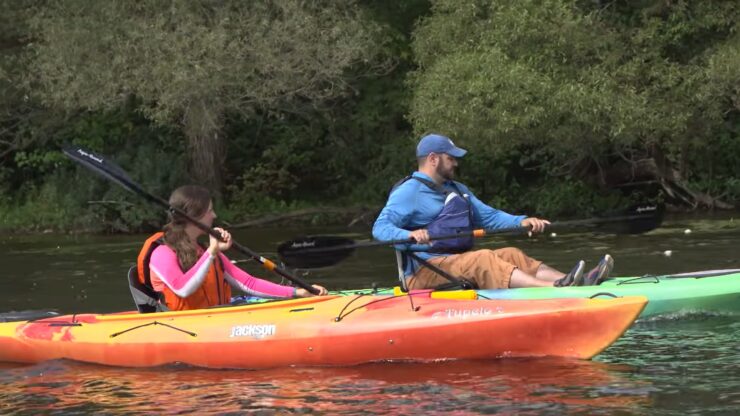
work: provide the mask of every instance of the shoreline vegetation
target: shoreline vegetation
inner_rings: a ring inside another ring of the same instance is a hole
[[[348,207],[344,206],[325,206],[296,209],[278,213],[267,213],[244,218],[237,222],[224,220],[220,221],[221,225],[233,230],[252,228],[287,227],[294,227],[298,228],[324,226],[329,227],[344,227],[348,229],[371,229],[374,221],[382,206],[371,207],[363,206]],[[665,209],[668,221],[676,221],[689,223],[703,229],[723,229],[740,227],[740,209],[726,210],[689,210],[684,207],[668,205]],[[98,225],[87,228],[77,226],[68,228],[42,227],[37,226],[12,228],[6,227],[0,229],[0,237],[22,233],[31,235],[56,234],[76,234],[80,235],[111,234],[135,234],[156,231],[158,228],[112,230],[108,228],[102,228]],[[579,220],[584,219],[573,217],[567,218],[557,217],[558,221],[569,220]],[[717,224],[709,225],[705,222],[719,220]]]
[[[0,167],[0,233],[45,232],[133,233],[157,229],[165,214],[64,159],[60,147],[72,143],[110,157],[152,194],[164,196],[183,183],[198,183],[213,189],[222,222],[233,226],[370,224],[394,183],[414,170],[413,149],[419,137],[432,131],[447,135],[470,152],[460,164],[459,178],[483,200],[504,211],[553,218],[587,218],[645,203],[664,203],[678,211],[738,210],[740,197],[740,10],[734,1],[696,2],[650,0],[637,3],[590,1],[480,1],[464,6],[455,0],[331,1],[317,5],[300,1],[258,2],[193,0],[186,2],[50,2],[39,0],[0,0]]]

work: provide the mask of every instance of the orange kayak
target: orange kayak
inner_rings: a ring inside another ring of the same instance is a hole
[[[494,358],[556,356],[589,359],[609,346],[632,324],[646,304],[646,297],[629,297],[613,299],[479,300],[436,299],[425,296],[327,296],[202,310],[145,314],[130,312],[115,314],[81,314],[44,318],[33,321],[0,323],[0,361],[30,363],[56,359],[66,359],[116,366],[145,367],[177,363],[213,368],[264,368],[285,366],[348,365],[378,361],[422,361],[452,359],[489,359]]]

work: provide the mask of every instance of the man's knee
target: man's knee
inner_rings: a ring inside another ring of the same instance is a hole
[[[523,251],[517,248],[513,247],[506,247],[504,248],[495,250],[494,253],[504,260],[508,262],[513,262],[525,258],[526,256]]]
[[[498,250],[480,249],[481,250],[476,250],[474,255],[467,257],[466,261],[464,262],[463,271],[472,274],[477,274],[484,273],[488,270],[491,270],[504,264],[508,264],[509,262],[501,256],[499,255]]]

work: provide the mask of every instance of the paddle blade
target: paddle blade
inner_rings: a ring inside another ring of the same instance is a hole
[[[664,209],[664,205],[647,205],[643,204],[633,206],[618,213],[604,218],[604,222],[598,225],[601,231],[619,234],[639,234],[647,232],[659,227],[663,219]]]
[[[0,313],[0,322],[30,321],[47,318],[55,317],[60,315],[57,311],[53,310],[26,310],[22,311],[15,311]]]
[[[112,180],[127,189],[133,192],[139,192],[134,183],[128,176],[125,171],[114,163],[103,156],[77,146],[68,146],[62,149],[64,154],[74,161],[84,166],[100,175]]]
[[[308,236],[299,239],[287,241],[280,244],[277,250],[280,261],[290,267],[306,269],[326,267],[331,266],[343,260],[352,254],[354,250],[354,241],[347,238],[335,236]]]
[[[135,182],[131,179],[125,171],[113,162],[104,156],[82,148],[77,146],[68,146],[62,149],[64,154],[74,161],[86,167],[94,172],[119,184],[126,189],[143,197],[149,201],[169,209],[169,204],[162,199],[150,194],[144,190]]]

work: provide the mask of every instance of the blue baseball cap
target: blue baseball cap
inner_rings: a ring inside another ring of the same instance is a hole
[[[423,137],[419,142],[417,146],[416,155],[418,157],[424,157],[432,153],[445,153],[453,157],[458,158],[462,157],[468,152],[465,150],[455,146],[455,145],[450,138],[436,134],[430,134]]]

